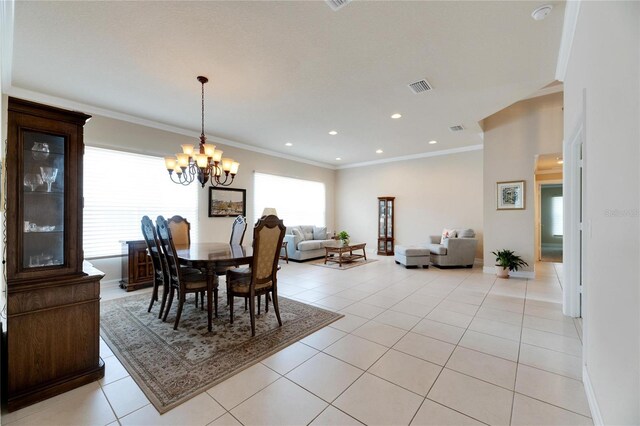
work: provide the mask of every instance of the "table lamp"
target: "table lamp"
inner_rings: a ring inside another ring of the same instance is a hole
[[[277,217],[277,213],[275,208],[265,207],[262,213],[262,217],[268,216],[269,215],[273,215]]]

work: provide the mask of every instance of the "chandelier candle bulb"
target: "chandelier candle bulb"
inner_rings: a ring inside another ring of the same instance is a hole
[[[206,156],[211,158],[214,157],[215,150],[216,146],[212,144],[204,144],[204,154],[206,154]]]
[[[221,150],[216,149],[214,152],[213,159],[214,163],[218,163],[220,162],[222,157],[223,151]]]
[[[198,167],[203,169],[207,167],[208,165],[208,159],[206,154],[195,154],[195,159]]]
[[[222,161],[222,170],[226,173],[228,173],[230,171],[234,160],[229,158],[223,158]]]
[[[178,163],[176,163],[174,168],[174,172],[175,171],[177,175],[181,175],[182,173],[182,169]]]
[[[189,165],[189,161],[190,155],[185,153],[177,153],[176,155],[178,164],[183,168],[187,168]]]

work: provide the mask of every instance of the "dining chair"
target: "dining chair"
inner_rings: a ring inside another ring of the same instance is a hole
[[[158,300],[158,296],[160,285],[163,289],[162,300],[157,318],[161,318],[166,302],[169,286],[169,280],[167,277],[167,271],[164,260],[161,256],[161,248],[159,244],[155,227],[151,219],[145,215],[141,221],[141,230],[148,249],[148,253],[151,258],[154,271],[154,276],[153,289],[150,303],[147,312],[151,312],[154,302]]]
[[[163,321],[166,321],[169,312],[171,307],[175,292],[178,292],[178,307],[173,330],[177,329],[182,312],[187,293],[196,293],[196,301],[197,299],[197,294],[207,292],[207,276],[198,270],[190,268],[181,268],[179,262],[168,221],[162,216],[158,216],[156,220],[157,233],[167,267],[168,276],[170,284],[169,289],[168,305],[164,313]],[[201,309],[204,309],[204,303],[201,303]]]
[[[245,216],[240,215],[235,218],[233,223],[232,228],[230,239],[230,244],[241,245],[246,231],[247,226],[247,222]]]
[[[179,246],[186,246],[190,245],[190,225],[189,221],[185,218],[179,215],[175,215],[167,220],[168,226],[171,232],[173,240],[174,245]]]
[[[258,220],[254,228],[253,239],[253,259],[250,267],[227,270],[227,294],[230,310],[230,323],[233,324],[233,317],[234,297],[242,297],[249,300],[249,306],[252,336],[255,336],[255,302],[256,296],[271,294],[274,309],[279,325],[282,326],[277,296],[277,276],[279,255],[286,228],[281,220],[277,216],[269,215]]]

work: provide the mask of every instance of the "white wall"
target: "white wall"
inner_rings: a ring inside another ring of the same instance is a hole
[[[345,230],[350,234],[352,241],[366,242],[369,250],[377,250],[377,196],[395,196],[395,243],[407,245],[429,242],[429,235],[440,235],[444,228],[472,228],[476,231],[479,241],[476,258],[482,255],[482,150],[468,152],[338,170],[336,181],[336,231]]]
[[[195,138],[131,123],[95,115],[85,126],[85,145],[160,156],[172,155],[180,150],[180,145],[188,143],[197,144],[199,140]],[[224,151],[224,155],[233,158],[241,164],[239,172],[231,187],[247,189],[247,213],[250,224],[254,222],[253,213],[253,172],[256,171],[323,182],[326,188],[326,223],[329,229],[335,228],[334,216],[335,170],[280,158],[220,144],[216,144]],[[199,191],[199,218],[198,225],[200,242],[228,241],[234,218],[209,218],[207,209],[209,189],[205,187]],[[105,281],[120,279],[120,258],[115,259],[92,261],[96,267],[106,273]],[[145,184],[153,184],[153,182],[132,183],[132,186],[143,190]],[[244,242],[250,244],[252,235],[248,230]],[[114,173],[123,172],[115,168]],[[216,143],[212,138],[209,142]],[[108,182],[107,175],[104,182]]]
[[[486,118],[483,123],[484,139],[484,266],[492,266],[496,261],[491,251],[503,249],[515,250],[530,266],[522,270],[534,271],[536,231],[535,225],[534,184],[535,161],[536,155],[553,153],[562,151],[563,123],[562,92],[518,102]],[[502,181],[525,180],[525,210],[497,210],[497,202],[496,183]]]
[[[586,95],[585,146],[585,204],[586,241],[583,315],[584,319],[584,360],[588,377],[602,421],[607,425],[640,424],[640,267],[640,225],[638,215],[640,204],[640,108],[639,104],[640,92],[640,2],[582,2],[565,79],[565,138],[569,140],[581,117],[583,108],[583,90]]]

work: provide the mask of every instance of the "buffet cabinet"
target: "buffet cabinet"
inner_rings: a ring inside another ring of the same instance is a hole
[[[395,197],[378,197],[378,246],[377,255],[394,255],[394,207]]]
[[[95,380],[104,375],[104,364],[99,355],[99,322],[100,280],[104,275],[83,260],[82,241],[82,218],[83,126],[90,116],[77,112],[68,111],[10,97],[8,104],[6,223],[7,231],[7,343],[6,347],[8,410],[12,411]]]
[[[150,256],[148,255],[146,242],[143,240],[132,240],[123,242],[123,253],[121,267],[123,279],[120,282],[120,287],[128,292],[142,288],[152,286],[154,282],[154,267]]]

